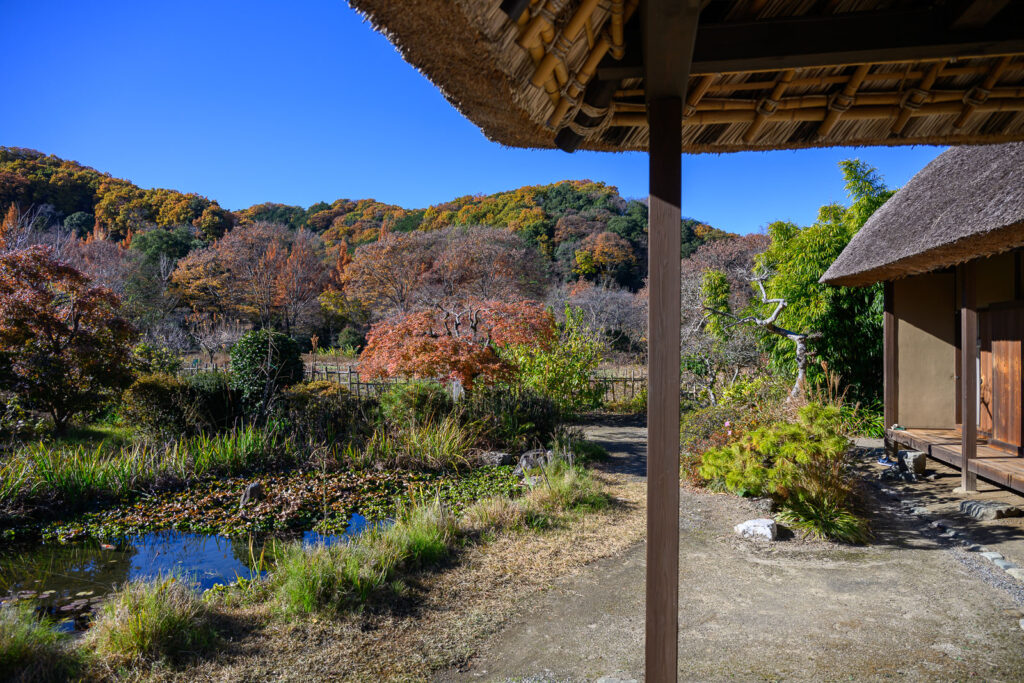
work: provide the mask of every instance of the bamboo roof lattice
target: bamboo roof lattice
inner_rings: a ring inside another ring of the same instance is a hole
[[[1024,3],[1002,0],[705,0],[698,28],[683,118],[683,152],[720,152],[843,145],[972,144],[1024,140]],[[638,0],[440,0],[399,3],[392,0],[351,0],[451,101],[491,139],[510,146],[618,151],[647,149],[648,137]]]

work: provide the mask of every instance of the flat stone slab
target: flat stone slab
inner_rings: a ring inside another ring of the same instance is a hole
[[[1017,568],[1016,564],[1008,560],[1004,559],[996,559],[992,562],[998,567],[1004,570],[1008,570]]]
[[[1024,515],[1024,511],[1017,507],[996,501],[965,500],[960,502],[960,511],[976,519],[985,521],[999,519],[1007,517],[1018,517]]]
[[[1011,568],[1006,570],[1006,573],[1012,577],[1020,581],[1024,582],[1024,569],[1018,568]]]
[[[987,559],[992,561],[1004,559],[1003,555],[997,552],[991,551],[987,551],[980,554]]]
[[[735,533],[742,537],[749,538],[761,538],[767,540],[775,540],[777,535],[777,527],[774,520],[767,518],[759,518],[746,521],[734,526]]]

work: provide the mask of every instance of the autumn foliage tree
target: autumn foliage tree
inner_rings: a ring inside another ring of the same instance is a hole
[[[367,345],[360,357],[360,371],[370,377],[387,377],[400,376],[417,378],[458,380],[469,389],[477,382],[492,383],[510,378],[514,366],[498,352],[502,347],[528,344],[545,348],[557,338],[554,317],[542,306],[534,302],[511,303],[492,301],[476,301],[454,308],[437,308],[398,315],[373,325],[367,337]]]
[[[231,317],[247,319],[263,328],[277,323],[290,332],[302,317],[318,306],[317,298],[325,287],[327,271],[321,241],[316,235],[304,230],[294,231],[281,224],[257,223],[238,227],[208,247],[193,251],[179,261],[171,278],[176,291],[195,312],[214,317]]]
[[[375,243],[359,247],[343,271],[342,284],[348,296],[379,312],[404,314],[420,308],[451,304],[466,299],[501,301],[518,301],[539,297],[547,280],[538,253],[520,237],[506,231],[476,226],[449,228],[428,232],[387,235]]]
[[[76,414],[98,407],[116,390],[125,386],[132,380],[129,365],[131,345],[136,336],[134,330],[118,313],[119,299],[106,288],[91,286],[87,278],[75,269],[55,259],[48,247],[35,246],[0,254],[0,382],[23,399],[27,407],[49,413],[58,433],[63,432]]]

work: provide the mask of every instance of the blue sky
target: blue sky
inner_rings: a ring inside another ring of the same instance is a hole
[[[369,197],[408,207],[421,207],[465,194],[486,193],[569,178],[589,178],[617,185],[627,198],[646,195],[647,161],[642,153],[607,154],[508,149],[490,142],[342,0],[232,0],[200,2],[196,0],[0,0],[0,25],[5,28],[0,47],[0,145],[27,147],[75,160],[146,187],[165,187],[203,194],[234,210],[265,200],[306,206],[320,200]],[[807,150],[684,157],[682,212],[729,231],[750,232],[777,218],[809,223],[822,203],[845,198],[836,162],[856,156],[877,167],[891,186],[901,185],[942,150],[934,147]]]

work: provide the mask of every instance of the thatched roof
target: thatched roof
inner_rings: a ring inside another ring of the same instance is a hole
[[[705,0],[698,28],[684,117],[683,152],[716,152],[840,145],[971,144],[1024,140],[1024,2],[992,0]],[[350,0],[404,55],[442,90],[449,101],[493,140],[510,146],[605,150],[646,150],[648,142],[638,0]]]
[[[956,148],[946,151],[917,174],[870,218],[823,276],[822,281],[830,284],[859,286],[939,269],[979,257],[992,255],[1024,246],[1024,143]]]

